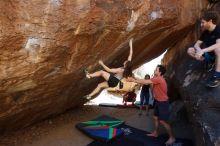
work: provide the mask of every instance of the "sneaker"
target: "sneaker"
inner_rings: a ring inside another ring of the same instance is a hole
[[[86,76],[89,80],[91,78],[87,69],[84,70],[84,71],[86,75]]]
[[[204,69],[208,72],[212,71],[214,67],[214,63],[206,62],[205,63]]]
[[[219,84],[220,86],[220,77],[217,77],[215,76],[211,78],[206,85],[208,87],[209,87],[213,88],[218,86]]]

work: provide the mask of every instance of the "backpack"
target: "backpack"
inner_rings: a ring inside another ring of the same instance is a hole
[[[128,102],[135,102],[136,100],[136,93],[134,92],[126,92],[128,93],[124,94],[123,99],[123,101]]]

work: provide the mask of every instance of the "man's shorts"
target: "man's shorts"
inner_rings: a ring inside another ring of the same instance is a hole
[[[202,55],[205,59],[206,62],[209,62],[214,63],[215,61],[215,54],[212,54],[215,52],[207,52]]]
[[[170,113],[169,110],[169,101],[157,101],[155,100],[154,115],[154,116],[158,117],[159,120],[167,121],[169,118]]]

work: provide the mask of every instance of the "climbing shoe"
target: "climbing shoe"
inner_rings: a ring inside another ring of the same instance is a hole
[[[90,79],[91,78],[87,69],[85,69],[84,72],[87,78]]]
[[[220,86],[220,77],[213,76],[207,83],[206,86],[209,87],[214,88],[218,86],[219,84]]]
[[[90,100],[92,97],[88,95],[86,95],[84,96],[82,97],[88,100]]]

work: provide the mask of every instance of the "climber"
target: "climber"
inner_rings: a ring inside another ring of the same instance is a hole
[[[105,69],[92,73],[87,72],[89,71],[85,71],[86,75],[86,76],[88,79],[96,77],[101,77],[105,79],[105,81],[101,83],[99,83],[97,87],[89,94],[83,97],[87,98],[85,99],[90,99],[95,95],[101,91],[103,89],[110,87],[115,87],[119,85],[121,89],[123,87],[123,83],[120,80],[123,78],[127,79],[125,78],[132,76],[132,67],[131,63],[133,52],[133,48],[132,43],[133,39],[130,39],[129,44],[130,48],[130,52],[127,60],[124,62],[123,67],[117,68],[110,68],[103,63],[103,61],[99,61],[99,64]]]
[[[174,143],[175,142],[175,138],[171,129],[171,127],[166,121],[168,120],[169,116],[169,104],[167,92],[167,84],[163,76],[165,74],[166,70],[164,66],[160,65],[158,65],[155,70],[154,73],[154,77],[150,79],[140,79],[128,77],[128,81],[134,82],[145,85],[152,85],[153,87],[153,93],[155,101],[154,121],[154,125],[155,127],[153,132],[147,135],[149,136],[158,137],[158,133],[159,123],[163,125],[167,131],[169,135],[169,139],[166,141],[166,145],[170,145]]]
[[[212,78],[209,80],[208,81],[206,85],[209,87],[217,87],[220,83],[220,25],[217,24],[218,20],[218,16],[217,12],[213,11],[206,11],[201,18],[201,27],[203,31],[202,35],[200,36],[199,40],[197,40],[194,46],[189,48],[188,47],[187,53],[194,58],[200,61],[204,61],[206,64],[208,70],[212,70],[215,62],[215,71],[213,71]],[[205,48],[201,49],[201,44],[205,45]]]

